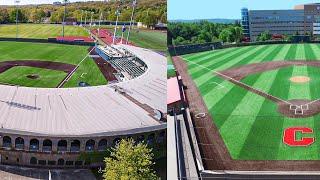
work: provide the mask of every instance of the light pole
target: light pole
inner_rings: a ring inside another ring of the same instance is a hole
[[[120,12],[119,7],[120,9],[120,5],[119,5],[117,10],[116,11],[116,17],[117,15],[116,21],[114,33],[113,37],[113,41],[112,44],[115,44],[115,40],[116,36],[118,23]]]
[[[132,3],[133,9],[131,16],[130,24],[127,36],[126,43],[127,44],[128,44],[130,35],[131,29],[133,25],[133,20],[135,8],[137,4],[137,0],[133,0],[133,5]]]
[[[87,11],[85,11],[85,22],[84,26],[86,27],[87,21],[86,23],[87,19]]]
[[[93,20],[93,16],[94,12],[92,10],[91,14],[91,18],[90,27],[92,27]]]
[[[126,30],[126,26],[124,25],[123,24],[122,29],[121,40],[120,44],[123,44],[124,33]]]
[[[103,14],[102,13],[102,9],[101,12],[99,19],[99,23],[98,32],[98,38],[100,34],[101,22]]]
[[[81,19],[80,26],[82,26],[83,16],[83,10],[81,10]]]
[[[64,6],[64,10],[63,23],[62,34],[63,38],[65,34],[65,29],[64,28],[65,24],[66,12],[66,7],[68,0],[63,0]]]
[[[16,5],[16,40],[18,37],[18,14],[19,10],[18,12],[18,6],[20,2],[20,0],[17,0],[15,1]]]

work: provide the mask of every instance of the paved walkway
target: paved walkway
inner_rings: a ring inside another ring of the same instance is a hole
[[[0,174],[1,180],[27,180],[42,179],[46,180],[49,179],[49,173],[49,169],[27,168],[22,167],[10,166],[0,165]],[[90,170],[84,169],[52,169],[54,170],[50,170],[51,172],[51,179],[54,180],[94,180],[96,179],[94,175],[92,174]]]

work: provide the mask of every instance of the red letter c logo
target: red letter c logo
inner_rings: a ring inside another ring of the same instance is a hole
[[[315,142],[315,138],[311,137],[302,137],[300,140],[296,139],[296,133],[299,132],[303,134],[309,134],[313,133],[313,129],[305,127],[291,127],[293,128],[289,128],[285,129],[284,133],[283,142],[288,145],[291,146],[308,146]]]

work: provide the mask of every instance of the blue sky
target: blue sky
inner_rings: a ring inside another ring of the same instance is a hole
[[[240,8],[245,7],[256,10],[263,9],[293,9],[294,5],[319,2],[319,0],[168,0],[168,20],[184,19],[188,20],[193,19],[204,19],[221,18],[236,19],[240,19]]]
[[[57,1],[63,2],[60,0],[20,0],[20,4],[50,4]],[[0,0],[0,5],[13,5],[15,1],[16,0]],[[89,1],[87,0],[68,0],[72,2],[81,1]],[[95,0],[98,1],[99,1],[99,0]],[[100,0],[101,1],[103,0]]]

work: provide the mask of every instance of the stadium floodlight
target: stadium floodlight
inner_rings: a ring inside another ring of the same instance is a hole
[[[137,5],[137,0],[133,0],[133,5],[132,3],[133,10],[132,11],[130,23],[128,32],[126,42],[126,44],[128,44],[131,30],[134,22],[133,18],[134,16],[135,8]]]
[[[121,41],[120,43],[123,44],[124,33],[126,30],[126,26],[124,24],[122,27]]]
[[[18,6],[20,2],[20,0],[15,0],[16,8],[16,38],[18,38],[18,15],[19,11],[18,10]]]
[[[118,23],[120,12],[119,7],[116,11],[116,18],[117,16],[116,21],[115,28],[113,37],[113,41],[112,44],[115,44],[115,40],[117,31]]]
[[[66,5],[67,7],[68,0],[63,0],[64,10],[63,22],[62,33],[62,37],[64,37],[65,29],[64,30],[66,15]]]
[[[87,22],[87,11],[85,11],[85,21],[84,26],[86,26]]]
[[[94,12],[93,11],[89,13],[91,13],[91,18],[90,27],[92,27],[93,20],[93,16]]]
[[[100,18],[99,16],[99,21],[98,34],[98,38],[100,34],[101,23],[103,14],[102,10],[101,9]]]
[[[82,26],[83,16],[83,10],[81,10],[81,15],[80,26]]]

